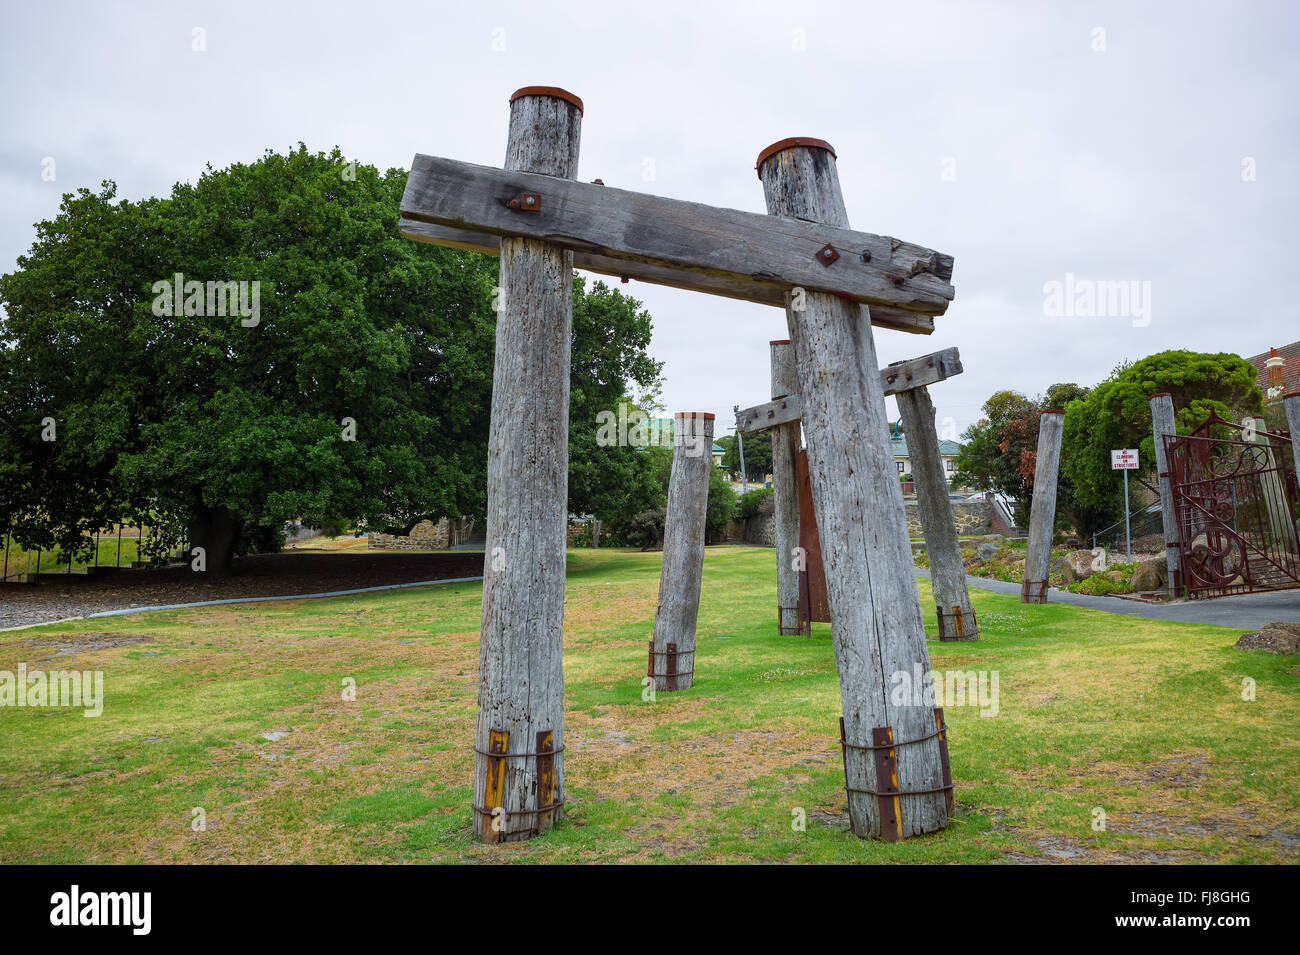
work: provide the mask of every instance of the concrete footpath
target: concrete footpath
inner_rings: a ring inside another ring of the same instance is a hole
[[[1300,589],[1224,597],[1206,600],[1182,601],[1170,604],[1150,604],[1113,597],[1080,595],[1050,587],[1048,603],[1076,606],[1139,618],[1219,625],[1244,631],[1255,630],[1270,622],[1281,621],[1300,623]],[[967,575],[967,586],[1019,597],[1021,588],[1020,584]],[[930,578],[930,570],[918,567],[915,571],[918,577]]]

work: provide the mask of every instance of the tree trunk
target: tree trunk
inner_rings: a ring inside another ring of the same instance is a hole
[[[1050,551],[1054,530],[1060,452],[1063,428],[1063,412],[1058,410],[1044,410],[1040,417],[1040,427],[1022,592],[1022,603],[1047,603],[1047,581],[1050,570]]]
[[[844,760],[851,823],[855,834],[892,839],[940,830],[948,823],[941,753],[933,704],[925,707],[918,685],[900,706],[892,690],[902,681],[923,680],[931,669],[906,528],[902,496],[894,464],[868,309],[836,295],[794,290],[788,300],[787,316],[797,365],[813,497],[825,562],[834,647],[840,682],[846,746]],[[769,214],[848,227],[832,151],[815,145],[795,145],[764,155],[760,168]],[[877,754],[894,753],[896,773],[877,776]],[[887,737],[898,745],[890,750],[867,749]]]
[[[1161,506],[1163,534],[1166,547],[1167,570],[1166,591],[1169,600],[1179,599],[1182,595],[1181,572],[1181,555],[1177,514],[1175,508],[1171,477],[1164,444],[1163,435],[1176,435],[1175,412],[1171,394],[1161,393],[1149,397],[1152,417],[1155,464]]]
[[[600,542],[601,529],[602,529],[600,520],[593,518],[592,521],[592,545],[593,549],[599,548]]]
[[[656,691],[688,690],[693,682],[696,633],[705,547],[705,529],[715,415],[679,413],[675,416],[674,447],[665,522],[665,531],[658,605],[648,659],[648,674],[654,678]]]
[[[487,512],[474,787],[476,835],[485,842],[519,841],[546,831],[561,815],[564,795],[562,635],[566,554],[570,348],[572,317],[572,254],[542,241],[508,237],[501,241],[500,272],[501,307],[498,313],[488,455]],[[581,124],[581,106],[553,92],[519,92],[512,98],[506,168],[571,179],[576,174]],[[517,215],[547,215],[546,196],[539,214],[520,210]]]
[[[190,561],[195,558],[194,548],[199,547],[203,548],[203,560],[206,575],[210,578],[225,577],[230,571],[244,522],[232,511],[223,507],[212,508],[199,504],[191,515],[189,527]]]
[[[896,398],[902,420],[917,496],[917,503],[930,564],[932,588],[936,603],[941,640],[976,641],[979,636],[977,623],[971,606],[949,492],[934,421],[935,409],[926,387],[922,386],[897,393]]]
[[[772,475],[775,510],[774,521],[774,539],[777,561],[777,581],[778,629],[780,634],[796,634],[801,632],[798,609],[799,597],[798,547],[799,543],[799,513],[796,460],[801,444],[799,421],[772,428]],[[799,392],[793,346],[787,341],[771,341],[771,397],[775,400]]]

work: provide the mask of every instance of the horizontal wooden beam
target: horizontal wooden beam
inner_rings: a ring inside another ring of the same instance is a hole
[[[575,268],[628,280],[635,280],[783,308],[786,303],[786,293],[783,289],[733,280],[725,276],[693,272],[665,266],[619,259],[576,249],[573,253]],[[499,256],[501,236],[400,218],[399,229],[401,236],[414,241]],[[870,306],[872,326],[916,334],[930,335],[934,330],[934,316],[882,306]]]
[[[958,348],[951,347],[918,358],[892,363],[880,371],[882,388],[886,396],[935,383],[960,374],[963,370]]]
[[[737,430],[743,433],[757,432],[771,429],[782,425],[801,421],[802,415],[802,400],[800,395],[794,394],[757,406],[737,412]]]
[[[527,237],[612,260],[667,268],[681,287],[718,294],[718,279],[725,279],[733,296],[770,303],[774,289],[784,305],[785,293],[795,288],[839,294],[868,305],[931,316],[943,314],[955,293],[950,283],[953,258],[900,240],[798,220],[713,207],[602,186],[417,155],[400,206],[401,218],[472,232]]]
[[[879,371],[883,392],[887,396],[938,382],[963,372],[958,348],[952,347],[918,358],[894,363]],[[743,433],[762,431],[801,420],[802,414],[802,398],[796,394],[737,412],[737,429]]]

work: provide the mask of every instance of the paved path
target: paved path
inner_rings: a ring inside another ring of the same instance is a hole
[[[1300,622],[1300,589],[1225,597],[1208,600],[1184,601],[1168,604],[1149,604],[1113,597],[1080,595],[1052,588],[1049,592],[1049,602],[1084,607],[1139,618],[1220,625],[1242,630],[1256,630],[1265,624],[1275,621]],[[1021,588],[1020,584],[967,575],[966,580],[968,586],[1019,596]],[[917,567],[917,577],[930,578],[930,570]]]

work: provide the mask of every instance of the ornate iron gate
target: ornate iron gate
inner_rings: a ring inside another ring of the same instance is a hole
[[[1163,436],[1177,521],[1184,582],[1190,599],[1300,587],[1300,502],[1289,433],[1247,429],[1212,415],[1201,427],[1184,436]]]

